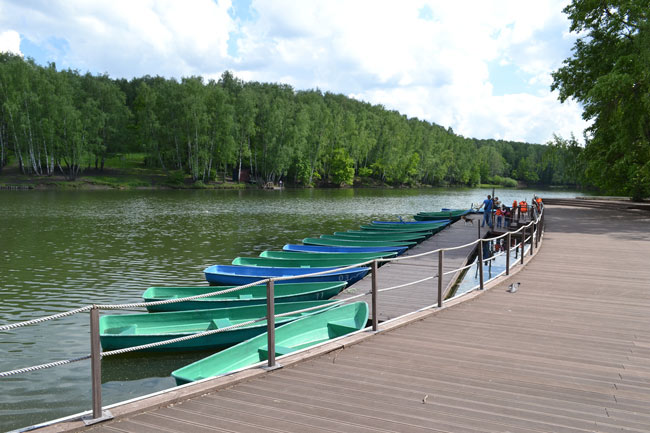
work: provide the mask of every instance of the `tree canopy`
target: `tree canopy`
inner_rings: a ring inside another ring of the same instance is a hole
[[[650,11],[650,2],[646,0],[575,0],[563,10],[571,20],[571,30],[581,35],[575,43],[572,56],[564,61],[564,65],[553,74],[552,89],[558,89],[562,102],[572,97],[584,106],[583,117],[593,122],[586,132],[587,143],[585,151],[586,175],[589,180],[609,193],[628,195],[637,200],[650,195],[650,25],[648,18]]]
[[[582,172],[574,169],[583,151],[574,141],[557,138],[549,146],[500,140],[480,140],[463,137],[444,127],[355,99],[317,89],[296,90],[287,84],[244,82],[226,70],[218,80],[205,80],[201,77],[185,77],[180,80],[149,76],[114,80],[105,75],[82,74],[74,70],[57,70],[54,63],[42,68],[32,60],[9,54],[0,54],[0,170],[11,162],[27,175],[46,177],[60,171],[71,180],[90,167],[101,172],[108,158],[127,153],[145,154],[144,162],[149,168],[165,170],[173,178],[187,179],[196,183],[222,181],[227,178],[241,179],[244,171],[260,185],[282,179],[285,184],[300,186],[324,185],[339,186],[361,181],[366,184],[380,183],[392,185],[473,185],[492,182],[514,187],[518,181],[535,184],[582,185]]]

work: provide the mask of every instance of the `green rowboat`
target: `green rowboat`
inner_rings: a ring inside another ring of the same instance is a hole
[[[275,352],[277,357],[299,350],[363,329],[366,325],[368,317],[368,305],[364,302],[358,302],[326,310],[292,322],[277,328],[275,332]],[[251,366],[268,359],[267,333],[265,333],[176,370],[171,373],[178,385],[228,373]]]
[[[262,304],[266,304],[266,284],[261,284],[229,293],[187,301],[151,306],[147,306],[147,310],[151,312],[227,308],[239,306]],[[347,285],[346,281],[336,282],[294,283],[278,284],[274,286],[275,303],[322,300],[326,300],[336,295]],[[224,286],[220,287],[208,286],[201,287],[150,287],[143,294],[144,302],[151,302],[170,299],[175,299],[210,293],[230,288],[235,286]]]
[[[420,242],[426,239],[428,237],[420,233],[412,233],[408,232],[404,233],[385,233],[362,231],[349,231],[347,232],[335,232],[334,235],[339,238],[349,239],[370,240],[406,241],[411,241]]]
[[[100,341],[104,351],[112,350],[154,343],[191,335],[210,330],[214,330],[265,317],[267,313],[266,304],[241,307],[157,313],[107,315],[100,317]],[[261,321],[237,328],[205,336],[143,350],[149,352],[163,352],[220,349],[231,346],[267,331],[267,321]],[[331,301],[309,301],[305,302],[280,303],[275,306],[275,315],[318,306],[325,308],[335,305]],[[315,313],[322,310],[312,310],[307,312],[276,318],[276,327],[301,317]]]
[[[338,246],[382,247],[411,247],[417,244],[414,242],[373,241],[353,240],[347,240],[334,237],[330,235],[321,235],[321,238],[306,238],[302,240],[303,244],[308,245]]]
[[[284,259],[261,257],[253,257],[249,258],[239,257],[232,261],[233,265],[279,267],[304,267],[308,268],[313,267],[339,267],[353,265],[368,261],[352,258],[323,258],[317,257],[298,259]]]
[[[260,257],[274,258],[279,259],[303,259],[323,258],[327,259],[336,258],[348,258],[358,260],[361,262],[381,258],[397,257],[397,252],[360,253],[345,253],[313,252],[285,251],[286,250],[278,251],[268,250],[260,253]]]
[[[433,230],[441,226],[445,226],[449,225],[448,219],[443,221],[434,221],[426,222],[419,224],[407,224],[393,223],[389,224],[387,223],[379,224],[375,223],[371,223],[372,227],[383,229],[409,230],[417,229],[418,230]]]
[[[459,220],[461,216],[468,214],[471,210],[448,210],[450,211],[428,212],[420,212],[413,217],[417,221],[432,221],[445,219],[449,219],[453,222]]]

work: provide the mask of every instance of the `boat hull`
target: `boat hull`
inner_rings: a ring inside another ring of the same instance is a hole
[[[363,329],[366,325],[368,317],[368,305],[364,302],[357,302],[327,310],[292,322],[277,328],[275,332],[275,351],[277,357]],[[171,372],[178,385],[224,374],[254,365],[267,359],[268,349],[267,343],[268,337],[265,333],[203,359]]]
[[[373,241],[351,240],[338,239],[338,238],[331,239],[320,237],[322,238],[306,238],[301,241],[306,245],[331,246],[345,246],[368,247],[394,247],[392,246],[411,247],[417,244],[415,242],[404,242],[382,241]],[[321,235],[324,236],[332,236],[330,235]]]
[[[147,305],[147,311],[152,312],[176,311],[206,309],[229,308],[251,305],[266,304],[266,284],[253,286],[230,293],[181,302],[157,305]],[[274,299],[276,304],[290,302],[326,300],[336,295],[347,286],[346,282],[317,282],[313,283],[291,283],[274,286]],[[147,304],[157,301],[182,298],[211,293],[223,289],[227,289],[232,287],[219,287],[205,286],[201,287],[150,287],[141,295]]]
[[[335,232],[334,234],[337,238],[346,239],[352,239],[378,241],[378,240],[397,241],[405,241],[420,242],[426,239],[428,236],[420,234],[415,234],[407,232],[403,233],[386,233],[363,231],[349,231],[347,232]]]
[[[247,266],[285,267],[311,268],[326,267],[339,267],[344,266],[357,265],[368,260],[352,258],[298,258],[294,259],[255,257],[238,257],[232,261],[232,265]]]
[[[272,251],[268,250],[261,253],[259,257],[263,257],[279,259],[309,259],[321,257],[326,259],[331,258],[348,258],[363,261],[381,258],[386,258],[395,257],[398,253],[390,251],[389,252],[367,253],[353,253],[347,252],[343,253],[327,252],[311,252],[289,251]]]
[[[193,335],[204,331],[223,328],[240,323],[265,317],[267,313],[266,305],[258,305],[219,309],[209,309],[153,314],[133,314],[107,315],[100,317],[100,341],[104,351],[113,350],[165,341],[175,338]],[[267,331],[267,321],[261,321],[248,325],[205,336],[143,350],[147,352],[169,352],[223,349]],[[311,301],[305,302],[278,303],[275,307],[275,314],[281,314],[302,309],[320,306],[326,308],[333,306],[332,301]],[[313,310],[312,312],[298,313],[294,315],[276,318],[276,327],[321,310]]]
[[[277,284],[312,282],[325,282],[336,281],[347,282],[349,286],[364,277],[370,269],[366,267],[358,267],[340,271],[335,268],[280,268],[252,266],[215,265],[209,267],[204,270],[206,280],[212,285],[244,285],[269,278],[274,278],[291,276],[298,277],[290,280],[284,280],[276,281]],[[299,277],[302,275],[326,271],[334,270],[330,273],[316,276],[304,277]]]
[[[364,247],[342,246],[318,245],[309,245],[287,244],[283,246],[283,250],[288,251],[313,252],[332,252],[336,253],[357,252],[395,252],[399,255],[403,254],[408,248],[406,247]]]

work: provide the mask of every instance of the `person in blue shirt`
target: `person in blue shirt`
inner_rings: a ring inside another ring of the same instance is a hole
[[[479,209],[483,208],[484,210],[483,214],[482,227],[484,227],[486,222],[490,228],[492,225],[491,221],[493,202],[491,196],[492,195],[488,195],[486,200],[484,200],[480,207],[477,209]]]

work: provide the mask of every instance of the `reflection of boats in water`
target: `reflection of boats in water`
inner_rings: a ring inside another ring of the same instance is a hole
[[[155,378],[164,378],[166,382],[170,383],[170,387],[175,385],[173,379],[169,382],[171,371],[215,353],[217,351],[193,351],[195,352],[158,353],[154,356],[150,353],[139,353],[135,352],[112,356],[102,358],[102,383],[106,384],[111,382],[124,381],[134,381],[149,378],[156,380]]]

